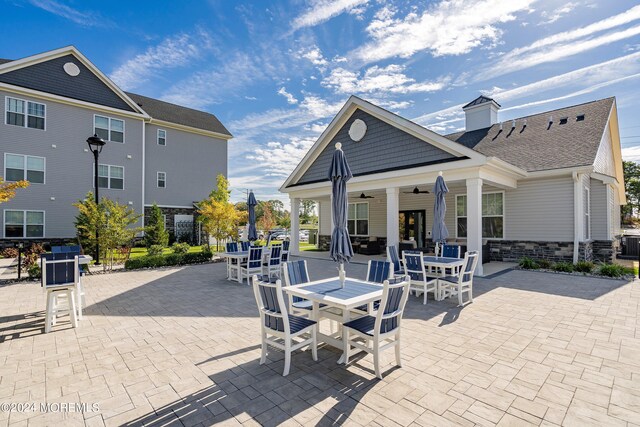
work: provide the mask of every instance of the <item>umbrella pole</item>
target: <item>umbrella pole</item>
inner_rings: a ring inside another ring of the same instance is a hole
[[[345,280],[346,276],[344,268],[344,264],[342,261],[340,264],[339,273],[339,278],[342,289],[345,285]]]

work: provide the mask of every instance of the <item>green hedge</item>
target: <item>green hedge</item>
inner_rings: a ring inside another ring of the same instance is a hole
[[[163,255],[149,255],[142,257],[127,260],[124,268],[128,270],[146,268],[154,268],[166,266],[171,266],[191,264],[202,263],[210,261],[213,255],[212,251],[204,251],[200,252],[194,252],[182,254],[174,253]]]

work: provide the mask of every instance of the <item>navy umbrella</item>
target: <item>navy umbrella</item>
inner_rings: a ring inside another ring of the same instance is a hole
[[[445,222],[446,206],[445,195],[449,191],[442,176],[442,172],[440,172],[436,180],[434,187],[434,193],[435,197],[433,221],[432,232],[432,240],[435,242],[443,242],[448,238],[449,234]]]
[[[256,220],[255,207],[257,204],[253,191],[250,191],[247,202],[248,212],[248,223],[249,221],[248,230],[248,240],[253,241],[257,240],[258,236],[257,237]]]
[[[347,227],[348,201],[346,183],[353,177],[343,151],[341,149],[341,143],[336,143],[334,153],[328,175],[329,180],[332,182],[332,213],[334,225],[331,238],[330,249],[330,256],[336,262],[340,263],[340,280],[343,287],[344,285],[344,263],[349,262],[353,255],[353,251]]]

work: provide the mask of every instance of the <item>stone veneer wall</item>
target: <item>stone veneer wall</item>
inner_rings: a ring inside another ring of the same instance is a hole
[[[329,251],[331,236],[329,235],[318,235],[318,249],[321,251]]]
[[[45,238],[43,239],[2,239],[0,242],[0,249],[11,247],[15,247],[17,243],[22,242],[24,245],[24,249],[26,250],[33,244],[42,244],[45,250],[50,250],[51,246],[56,246],[75,245],[79,244],[77,238]]]
[[[194,208],[173,208],[159,207],[163,214],[167,216],[167,220],[165,224],[167,231],[173,232],[174,228],[175,220],[174,222],[175,215],[193,215],[195,222],[196,212]],[[145,225],[148,225],[148,220],[151,214],[151,207],[146,206],[144,211]]]
[[[553,261],[564,261],[573,262],[573,242],[544,242],[522,241],[494,240],[488,241],[491,261],[505,261],[516,262],[523,257],[527,257],[535,259],[547,259]]]
[[[616,259],[616,255],[620,244],[620,240],[621,239],[617,238],[613,240],[596,240],[592,242],[593,250],[593,261],[612,262]]]

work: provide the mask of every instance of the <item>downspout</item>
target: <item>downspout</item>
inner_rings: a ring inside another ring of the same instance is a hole
[[[142,189],[141,193],[142,197],[142,202],[141,206],[142,214],[142,225],[144,228],[145,220],[144,216],[145,208],[145,166],[146,160],[145,161],[146,148],[146,124],[147,124],[146,120],[142,120],[142,165],[141,169],[142,179]],[[142,231],[143,236],[145,231]]]
[[[573,252],[573,262],[574,264],[578,262],[579,254],[580,228],[580,202],[579,198],[580,194],[581,179],[581,175],[574,171],[572,174],[572,176],[574,183],[574,229]]]

